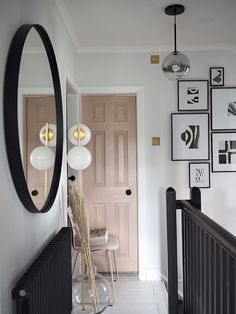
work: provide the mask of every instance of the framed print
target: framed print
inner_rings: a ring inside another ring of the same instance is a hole
[[[208,94],[209,86],[209,81],[207,80],[179,80],[178,83],[178,110],[181,111],[201,111],[208,110],[209,104],[209,92]]]
[[[222,67],[211,67],[210,70],[210,85],[213,86],[223,86],[224,84],[224,68]]]
[[[211,88],[211,102],[212,122],[212,130],[236,130],[236,87],[220,87],[218,88]]]
[[[205,188],[210,188],[210,163],[208,162],[204,163],[189,163],[189,186],[190,188],[194,187]]]
[[[236,132],[226,133],[221,132],[221,133],[212,132],[212,172],[236,172]]]
[[[209,113],[194,113],[190,114],[186,113],[172,113],[171,118],[171,130],[172,152],[172,160],[180,161],[181,160],[209,160]]]

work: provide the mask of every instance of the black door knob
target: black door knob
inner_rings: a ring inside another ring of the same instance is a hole
[[[128,189],[125,191],[126,195],[131,195],[132,193],[130,189]]]
[[[33,190],[31,193],[32,196],[36,196],[40,193],[36,190]]]

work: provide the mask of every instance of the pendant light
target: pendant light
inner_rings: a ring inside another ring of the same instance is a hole
[[[171,5],[165,8],[165,14],[170,16],[174,16],[174,51],[165,58],[162,64],[162,69],[167,78],[171,80],[176,80],[180,79],[188,73],[190,68],[190,62],[187,56],[177,51],[176,34],[176,16],[181,14],[185,11],[185,7],[184,6],[179,4],[174,4],[176,5]]]

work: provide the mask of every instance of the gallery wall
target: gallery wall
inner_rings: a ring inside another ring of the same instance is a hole
[[[1,26],[0,29],[0,93],[1,97],[0,110],[1,114],[0,135],[1,148],[0,161],[1,184],[0,195],[1,211],[0,228],[0,248],[1,252],[0,265],[0,313],[5,314],[13,314],[11,295],[11,291],[16,282],[49,240],[52,238],[64,223],[63,211],[63,204],[65,201],[65,185],[61,179],[58,195],[55,202],[51,210],[45,214],[32,214],[25,209],[21,203],[16,193],[11,177],[6,154],[3,124],[3,93],[4,75],[8,50],[13,36],[16,31],[22,24],[31,23],[37,23],[42,25],[46,30],[52,42],[55,52],[59,68],[63,92],[65,89],[65,71],[75,77],[74,69],[77,56],[64,24],[53,0],[10,0],[12,1],[1,0],[0,21]],[[65,165],[61,176],[65,178]],[[65,101],[65,93],[63,97]]]
[[[143,226],[138,238],[145,242],[145,247],[142,251],[142,259],[145,265],[148,280],[158,278],[158,274],[166,276],[167,271],[166,248],[166,225],[165,202],[165,191],[170,186],[176,189],[178,199],[189,199],[189,193],[188,161],[171,161],[171,112],[177,112],[177,83],[167,80],[162,73],[161,65],[150,64],[150,53],[119,53],[115,54],[103,53],[79,54],[78,65],[78,79],[80,86],[95,86],[99,87],[114,86],[144,86],[143,122],[144,154],[144,162],[142,166],[142,197],[145,214],[140,222]],[[202,205],[203,211],[231,232],[236,234],[236,195],[235,191],[236,173],[213,173],[211,177],[211,189],[202,189]],[[186,52],[191,62],[191,69],[187,79],[209,79],[209,68],[213,66],[223,66],[225,70],[225,86],[236,86],[236,78],[234,69],[236,68],[236,56],[234,52],[226,51],[200,51],[196,52]],[[153,136],[160,136],[160,146],[151,146]],[[161,62],[166,54],[160,54]]]

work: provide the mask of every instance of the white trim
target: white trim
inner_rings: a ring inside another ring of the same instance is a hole
[[[63,153],[62,172],[63,184],[61,185],[60,196],[62,205],[63,204],[60,209],[60,213],[62,222],[62,226],[68,225],[67,224],[67,193],[68,195],[67,186],[67,132],[67,95],[68,97],[67,90],[67,83],[72,87],[73,91],[73,95],[75,95],[77,104],[78,106],[79,100],[79,86],[77,82],[66,67],[63,67],[63,78],[61,79],[62,91],[63,113],[63,129],[64,133],[63,140],[64,145],[63,146]],[[66,195],[66,197],[63,196]]]
[[[145,246],[143,234],[144,227],[142,217],[145,216],[144,202],[143,199],[144,181],[145,183],[143,170],[144,158],[144,125],[143,121],[144,107],[144,86],[112,86],[110,87],[80,87],[79,90],[80,95],[102,95],[109,94],[114,95],[123,94],[132,94],[136,95],[137,109],[137,151],[138,185],[138,245],[139,249],[138,250],[139,277],[140,280],[147,280],[147,268],[143,261],[142,257],[145,251]]]
[[[172,51],[172,47],[171,46],[161,45],[157,46],[153,46],[149,45],[151,46],[85,46],[81,47],[81,46],[77,48],[77,53],[80,54],[104,53],[163,53],[167,54],[171,52]],[[205,45],[200,45],[182,46],[181,51],[184,52],[207,51],[230,51],[234,53],[236,53],[236,45],[230,44],[207,44]]]
[[[66,84],[68,82],[75,91],[75,94],[79,94],[79,86],[77,82],[74,78],[66,68],[64,68],[64,72],[65,80]]]

